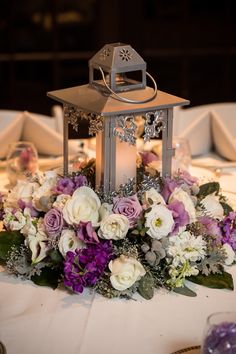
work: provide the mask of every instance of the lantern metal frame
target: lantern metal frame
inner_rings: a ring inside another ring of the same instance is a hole
[[[111,91],[116,90],[119,98],[116,97],[107,90],[104,80],[99,80],[95,82],[92,72],[93,68],[99,68],[101,63],[102,54],[109,49],[109,57],[110,68],[107,64],[106,71],[110,76],[110,84],[116,76],[114,73],[121,72],[123,67],[124,72],[139,68],[138,64],[142,70],[146,69],[146,64],[140,56],[132,49],[133,54],[138,62],[134,64],[131,59],[125,61],[118,55],[120,66],[114,68],[113,64],[117,61],[110,54],[119,53],[123,50],[131,50],[131,47],[120,43],[113,43],[102,48],[89,62],[90,68],[90,84],[49,92],[48,96],[62,103],[64,108],[63,152],[64,158],[64,174],[68,173],[68,124],[72,124],[75,129],[79,129],[79,121],[85,119],[89,121],[89,135],[100,134],[101,139],[99,155],[96,162],[96,183],[103,188],[105,193],[115,190],[116,186],[116,174],[117,176],[116,156],[117,138],[121,141],[132,145],[136,145],[136,134],[137,126],[135,120],[136,115],[144,117],[144,132],[143,137],[145,142],[153,138],[157,138],[162,130],[162,175],[165,176],[171,175],[171,161],[174,154],[174,150],[172,146],[173,110],[174,106],[183,106],[189,104],[189,101],[158,90],[154,84],[154,89],[146,86],[146,73],[142,74],[142,83],[137,83],[138,87],[133,86],[129,87],[129,81],[118,90],[114,83],[109,86]]]

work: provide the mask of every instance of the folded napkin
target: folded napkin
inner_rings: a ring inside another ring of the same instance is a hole
[[[45,155],[60,156],[63,152],[63,135],[57,131],[58,123],[56,118],[31,113],[26,111],[22,112],[0,111],[0,129],[1,127],[0,136],[0,158],[6,158],[10,142],[25,141],[29,141],[34,144],[39,154]],[[69,143],[69,154],[75,154],[77,151],[77,146]]]
[[[188,139],[193,157],[200,156],[208,153],[214,151],[225,159],[232,161],[236,161],[236,103],[221,103],[219,104],[214,104],[194,107],[187,109],[179,109],[174,119],[174,135]]]
[[[229,122],[227,126],[220,116],[216,111],[211,111],[212,117],[212,129],[214,142],[214,146],[217,153],[226,159],[233,161],[236,161],[236,126],[235,119],[231,120],[233,124],[229,125]]]
[[[19,140],[20,140],[22,132],[24,121],[24,114],[20,112],[12,112],[4,111],[5,113],[4,117],[1,114],[0,115],[0,158],[5,158],[7,155],[9,147],[9,143],[10,144]],[[4,118],[5,116],[6,118],[5,120]]]

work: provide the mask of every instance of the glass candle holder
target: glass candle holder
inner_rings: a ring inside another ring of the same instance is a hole
[[[15,142],[10,144],[7,159],[6,169],[8,177],[10,184],[14,186],[17,182],[17,180],[21,179],[25,179],[27,175],[33,175],[38,169],[38,156],[37,151],[33,143],[25,141],[21,141],[19,142]]]
[[[202,347],[201,354],[236,354],[236,312],[218,312],[220,313],[215,313],[209,316],[207,320]]]
[[[188,172],[191,162],[191,152],[189,142],[186,138],[174,137],[173,142],[173,146],[175,149],[175,154],[173,158],[172,164],[173,164],[172,168],[172,172],[174,172],[178,170],[178,169],[183,170],[187,170]]]

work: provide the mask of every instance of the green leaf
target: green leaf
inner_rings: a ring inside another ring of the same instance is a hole
[[[144,298],[147,300],[151,299],[154,295],[154,281],[153,277],[150,273],[146,273],[141,279],[139,283],[138,290],[139,294]]]
[[[227,273],[228,272],[224,272],[220,274],[211,274],[207,276],[203,275],[204,274],[199,274],[196,276],[192,276],[187,279],[191,281],[194,283],[202,285],[210,288],[221,289],[225,289],[234,290],[233,278],[232,278],[231,274]]]
[[[7,258],[8,253],[10,249],[14,246],[19,246],[24,243],[24,237],[20,232],[16,231],[3,231],[1,232],[0,233],[0,259],[5,261]]]
[[[63,258],[59,251],[55,249],[54,249],[49,252],[49,256],[54,264],[61,264],[63,260]]]
[[[187,287],[185,286],[181,287],[178,287],[173,289],[174,292],[185,296],[192,297],[196,297],[197,295],[196,293]]]
[[[220,189],[220,186],[218,182],[208,182],[208,183],[201,185],[200,188],[199,192],[197,196],[200,197],[205,197],[210,194],[214,193],[218,194]]]
[[[222,202],[219,203],[222,205],[224,211],[224,215],[228,215],[231,211],[233,211],[232,207],[226,203]]]
[[[40,275],[35,275],[31,277],[31,279],[36,285],[43,286],[48,286],[54,289],[56,289],[61,278],[60,273],[58,270],[47,267],[44,267],[42,270]]]

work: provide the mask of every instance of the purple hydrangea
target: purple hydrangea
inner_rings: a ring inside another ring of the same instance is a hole
[[[222,233],[222,242],[223,244],[228,243],[235,251],[236,249],[236,212],[230,212],[229,215],[224,218],[220,223],[220,225]]]
[[[113,212],[117,214],[121,214],[127,217],[129,221],[130,227],[134,227],[136,224],[137,220],[140,215],[142,211],[142,207],[138,199],[136,194],[130,197],[114,198]]]
[[[76,233],[80,240],[84,242],[85,243],[99,243],[99,240],[95,231],[92,226],[92,224],[89,220],[89,222],[85,222],[81,221],[78,226]]]
[[[109,262],[113,257],[113,250],[111,241],[104,241],[94,244],[87,244],[87,248],[82,249],[78,249],[74,252],[67,252],[66,259],[64,263],[64,284],[75,292],[79,293],[83,292],[84,287],[94,286],[98,280],[103,274]]]
[[[72,195],[75,190],[80,187],[88,184],[87,179],[85,176],[81,175],[75,175],[77,176],[69,177],[61,177],[57,182],[56,186],[54,188],[54,192],[57,194],[61,194]]]
[[[175,223],[174,225],[174,229],[172,230],[172,234],[177,234],[179,230],[179,228],[184,226],[188,224],[190,220],[189,217],[189,215],[185,209],[184,205],[182,202],[175,200],[173,202],[168,205],[168,209],[172,211],[172,215]]]
[[[60,234],[62,230],[64,225],[64,221],[63,216],[61,211],[55,208],[52,208],[46,213],[43,220],[46,233],[51,237],[56,236]]]

